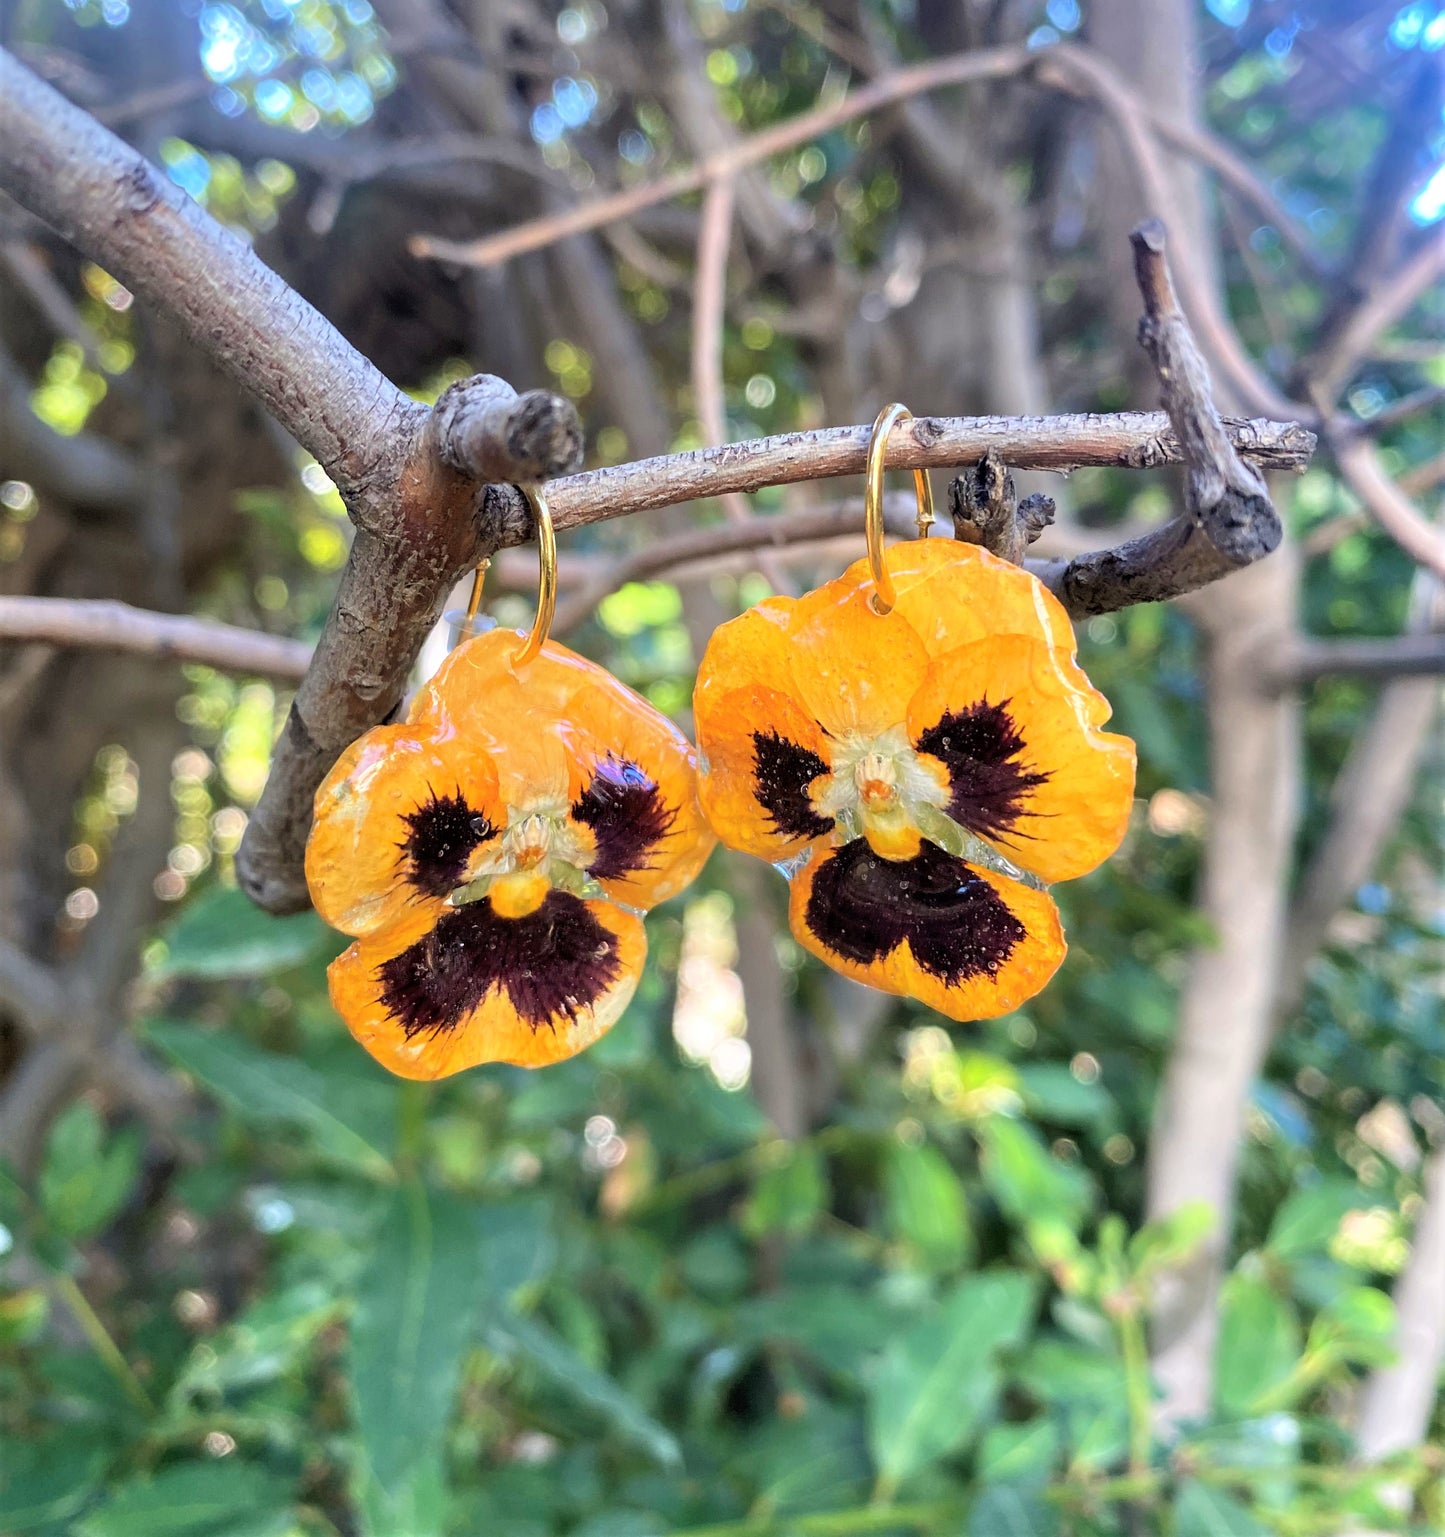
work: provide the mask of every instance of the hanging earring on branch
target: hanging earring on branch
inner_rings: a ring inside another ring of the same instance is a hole
[[[647,946],[640,914],[684,888],[698,872],[715,842],[697,804],[693,749],[669,721],[600,667],[547,640],[556,594],[556,547],[542,491],[524,487],[536,524],[542,565],[537,616],[526,637],[498,628],[470,636],[480,600],[482,571],[478,571],[460,642],[417,696],[405,723],[375,728],[349,747],[318,790],[306,865],[311,896],[323,918],[357,940],[329,968],[331,1000],[357,1039],[383,1064],[403,1077],[433,1079],[491,1060],[534,1067],[565,1059],[589,1045],[619,1019],[639,981]]]
[[[1099,730],[1111,710],[1077,665],[1069,617],[1035,577],[975,545],[927,537],[933,505],[925,472],[915,471],[920,538],[885,549],[881,499],[888,433],[910,413],[893,404],[874,423],[866,466],[867,558],[802,599],[770,598],[714,633],[699,670],[694,700],[704,808],[722,842],[775,863],[791,882],[789,922],[800,944],[843,974],[888,992],[911,996],[958,1020],[992,1017],[1016,1007],[1046,985],[1066,953],[1059,915],[1043,884],[1082,875],[1113,853],[1124,835],[1132,802],[1135,756],[1131,741]]]

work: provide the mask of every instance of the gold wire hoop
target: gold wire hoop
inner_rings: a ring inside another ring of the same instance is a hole
[[[871,430],[868,448],[865,484],[865,526],[868,558],[875,591],[870,601],[875,614],[886,615],[894,606],[895,590],[884,559],[883,487],[887,442],[892,429],[902,421],[913,419],[913,414],[900,402],[885,407],[878,415]],[[913,472],[917,509],[918,537],[926,537],[928,529],[935,520],[930,482],[926,470],[917,467]]]
[[[523,665],[537,656],[548,637],[555,612],[557,585],[557,554],[554,531],[548,506],[539,486],[521,484],[520,488],[535,518],[540,561],[538,604],[532,627],[514,659],[514,665]],[[480,561],[475,569],[468,605],[454,645],[459,645],[471,637],[476,616],[479,611],[486,575],[491,563],[490,556]]]
[[[553,526],[546,500],[540,486],[523,484],[520,488],[535,517],[539,553],[540,571],[537,610],[531,630],[514,660],[514,665],[523,665],[537,656],[548,637],[555,612],[557,589],[557,551]]]

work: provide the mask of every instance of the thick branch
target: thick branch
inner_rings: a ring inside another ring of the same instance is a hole
[[[294,682],[304,677],[313,649],[304,642],[197,618],[149,612],[113,601],[0,595],[0,640],[38,642],[68,647],[79,647],[205,664],[219,669]]]
[[[339,335],[321,315],[263,263],[240,237],[214,220],[148,161],[43,82],[7,52],[0,49],[0,185],[26,207],[41,216],[138,295],[174,316],[196,343],[257,397],[349,496],[394,464],[403,424],[422,412]]]
[[[1159,373],[1165,405],[1187,462],[1184,516],[1151,533],[1116,548],[1080,556],[1062,566],[1055,562],[1042,575],[1076,616],[1106,612],[1134,603],[1175,597],[1204,586],[1270,553],[1279,543],[1283,532],[1258,469],[1243,459],[1212,405],[1209,377],[1175,297],[1164,253],[1164,229],[1152,220],[1133,232],[1136,270],[1146,309],[1139,337]]]

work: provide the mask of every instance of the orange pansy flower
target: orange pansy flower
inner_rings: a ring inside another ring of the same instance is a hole
[[[801,945],[843,973],[885,991],[913,996],[957,1020],[991,1017],[1015,1008],[1046,985],[1067,950],[1056,907],[1042,884],[1084,874],[1113,853],[1123,838],[1132,802],[1136,753],[1129,739],[1099,730],[1110,709],[1076,663],[1072,628],[1062,607],[1031,574],[970,544],[926,539],[891,546],[885,556],[896,594],[891,613],[872,609],[873,585],[866,560],[801,599],[770,598],[714,633],[699,670],[694,700],[702,805],[723,843],[777,863],[791,879],[790,925]]]
[[[567,1058],[591,1044],[621,1016],[639,980],[647,946],[640,914],[684,888],[698,872],[715,842],[698,804],[693,749],[671,723],[597,666],[552,642],[518,668],[516,633],[494,629],[457,647],[417,697],[406,722],[370,730],[343,754],[318,791],[305,868],[313,900],[323,919],[357,940],[329,969],[332,1002],[358,1040],[383,1064],[403,1077],[431,1080],[489,1060],[536,1067]]]

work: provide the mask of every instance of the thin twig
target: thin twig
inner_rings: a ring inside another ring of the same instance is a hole
[[[1273,687],[1294,687],[1328,676],[1347,676],[1369,678],[1389,678],[1438,674],[1445,671],[1445,634],[1424,634],[1376,638],[1302,639],[1270,659],[1266,670]]]
[[[693,288],[692,337],[690,364],[694,401],[705,446],[718,447],[728,440],[723,365],[727,264],[735,201],[736,177],[729,175],[708,183],[699,224]],[[745,524],[752,518],[745,498],[738,492],[728,492],[719,498],[724,514],[735,524]],[[783,590],[785,579],[778,564],[765,555],[759,565],[775,590]]]
[[[1309,360],[1314,389],[1332,398],[1369,353],[1377,338],[1410,310],[1445,273],[1445,240],[1433,229],[1424,236],[1414,253],[1391,275],[1372,288],[1342,323],[1326,350]]]
[[[727,176],[821,137],[845,124],[900,101],[957,84],[1028,74],[1050,58],[1090,56],[1088,50],[1073,44],[1037,51],[1014,48],[972,51],[885,72],[834,103],[817,108],[752,135],[716,155],[648,183],[596,199],[560,214],[548,215],[477,240],[460,242],[419,233],[409,243],[413,255],[477,266],[491,266],[550,245],[559,240],[631,218],[644,209],[698,191],[720,176]],[[1307,237],[1269,189],[1225,144],[1200,130],[1151,111],[1140,102],[1138,110],[1153,132],[1177,149],[1205,163],[1275,226],[1315,272],[1322,266]],[[1076,77],[1066,86],[1072,95],[1088,89],[1092,81]],[[1059,87],[1062,81],[1041,78],[1038,83]],[[1132,95],[1124,84],[1116,80],[1116,90]]]
[[[307,643],[199,618],[150,612],[114,601],[21,596],[0,596],[0,640],[41,642],[68,647],[81,647],[203,664],[227,671],[296,682],[305,675],[313,650]]]
[[[1385,470],[1374,442],[1360,435],[1334,432],[1327,429],[1327,441],[1343,479],[1369,513],[1412,558],[1438,574],[1445,575],[1445,534],[1430,523]]]

